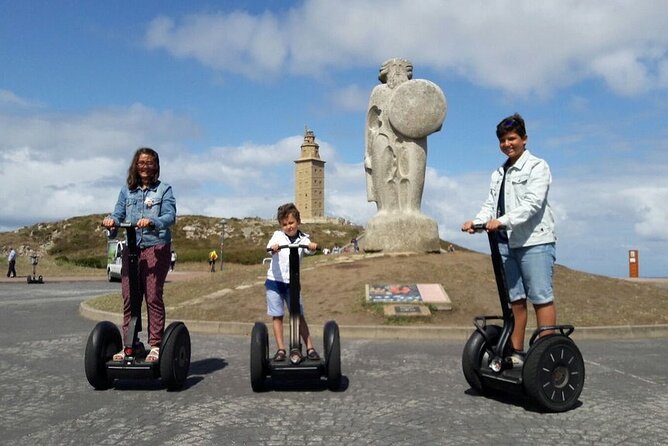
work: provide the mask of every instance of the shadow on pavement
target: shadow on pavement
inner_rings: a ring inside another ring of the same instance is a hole
[[[512,393],[505,393],[500,391],[492,390],[487,391],[484,395],[471,388],[469,388],[464,393],[469,396],[478,398],[491,399],[500,403],[520,407],[529,412],[541,414],[549,414],[554,412],[547,410],[536,402],[532,400],[524,394]],[[579,408],[583,406],[582,400],[578,400],[570,411]]]
[[[194,386],[203,380],[202,375],[206,375],[225,368],[228,364],[227,361],[221,358],[209,358],[192,362],[191,361],[188,376],[182,388],[173,392],[178,392],[186,390]],[[131,380],[127,379],[119,379],[114,382],[113,388],[120,391],[135,390],[155,391],[156,390],[165,390],[165,386],[160,379]]]
[[[321,391],[344,392],[349,388],[349,379],[345,376],[342,375],[340,385],[337,389],[328,389],[327,378],[317,378],[305,379],[281,377],[282,378],[270,377],[264,382],[264,391],[293,392],[310,391],[323,392]]]
[[[189,371],[189,375],[203,375],[212,373],[216,371],[224,369],[228,364],[226,360],[221,358],[207,358],[197,361],[191,362]]]

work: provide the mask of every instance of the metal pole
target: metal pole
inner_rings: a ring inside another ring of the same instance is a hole
[[[221,242],[220,249],[220,269],[222,273],[223,267],[223,257],[224,241],[225,231],[226,219],[222,219],[221,221],[222,225]]]

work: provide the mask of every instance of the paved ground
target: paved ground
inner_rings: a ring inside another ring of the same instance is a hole
[[[578,341],[586,361],[587,377],[579,408],[560,414],[541,413],[530,402],[505,397],[487,398],[475,394],[468,387],[460,371],[461,342],[432,340],[424,341],[343,340],[344,387],[338,392],[329,392],[322,383],[282,383],[265,393],[252,393],[248,377],[249,341],[247,337],[193,334],[193,362],[185,390],[168,393],[158,381],[120,382],[109,391],[93,391],[83,373],[83,352],[87,336],[95,323],[78,316],[79,301],[119,286],[102,282],[60,283],[38,285],[0,284],[0,443],[16,445],[53,444],[157,444],[173,445],[244,444],[254,445],[317,444],[447,445],[457,444],[668,444],[668,428],[664,420],[668,409],[668,343],[664,340]]]

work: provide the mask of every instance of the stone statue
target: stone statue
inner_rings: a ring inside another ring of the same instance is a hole
[[[425,176],[427,153],[427,136],[441,129],[447,110],[446,99],[441,89],[434,83],[423,79],[412,80],[412,63],[406,59],[393,58],[382,64],[379,76],[380,84],[373,89],[370,98],[366,122],[364,167],[366,174],[368,201],[376,202],[378,213],[369,221],[362,245],[366,251],[383,251],[387,252],[408,251],[440,251],[437,223],[420,212]]]

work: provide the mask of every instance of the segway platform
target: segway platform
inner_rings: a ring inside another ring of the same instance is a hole
[[[570,336],[575,328],[571,325],[542,326],[536,329],[533,333],[522,365],[514,366],[510,358],[510,337],[514,328],[514,318],[511,310],[503,263],[499,250],[495,232],[488,232],[492,262],[503,316],[477,316],[474,320],[475,330],[467,341],[462,354],[462,369],[466,380],[472,388],[483,394],[492,389],[510,393],[524,394],[549,411],[559,412],[569,410],[575,406],[583,388],[585,377],[585,368],[583,356]],[[487,323],[493,319],[502,320],[502,326]],[[484,225],[474,225],[473,229],[480,231],[485,229]]]
[[[169,390],[181,389],[188,377],[191,353],[191,348],[189,331],[183,322],[177,321],[170,323],[164,331],[160,348],[160,356],[158,361],[152,362],[145,361],[147,352],[138,340],[138,335],[141,330],[141,311],[142,295],[140,291],[138,275],[138,252],[134,225],[124,223],[119,226],[127,229],[128,241],[128,275],[130,286],[131,317],[127,332],[126,338],[122,339],[120,331],[116,325],[109,321],[99,322],[90,333],[87,343],[84,358],[86,378],[95,389],[102,390],[112,387],[115,379],[153,379],[160,378]],[[113,361],[113,355],[123,349],[125,356],[122,361]]]
[[[297,374],[307,376],[319,377],[324,375],[325,363],[322,359],[318,360],[303,359],[299,364],[292,364],[289,359],[282,361],[275,361],[273,358],[268,361],[268,370],[270,375],[274,376],[284,374],[284,375],[293,374]]]
[[[38,276],[36,273],[36,267],[38,263],[38,256],[34,255],[31,255],[32,273],[32,275],[28,274],[27,277],[27,283],[30,284],[43,284],[44,282],[42,274]]]
[[[143,351],[142,354],[135,357],[127,357],[121,361],[115,361],[111,360],[106,362],[106,366],[107,376],[112,379],[155,379],[160,377],[160,372],[159,361],[149,362],[145,360],[148,351]]]
[[[293,244],[278,247],[281,249],[290,248],[290,283],[289,287],[290,297],[290,347],[284,361],[277,361],[269,357],[269,346],[267,326],[261,322],[256,322],[251,333],[250,364],[250,379],[252,389],[257,392],[265,389],[265,381],[268,376],[277,377],[304,377],[315,378],[326,377],[328,389],[335,390],[340,387],[341,376],[340,342],[339,327],[335,321],[327,321],[323,328],[323,352],[320,360],[312,360],[302,354],[302,346],[299,339],[300,299],[300,281],[299,248],[309,248],[305,245]]]

